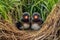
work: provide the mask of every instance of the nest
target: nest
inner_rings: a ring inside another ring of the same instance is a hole
[[[0,21],[0,40],[59,40],[60,38],[60,4],[56,4],[58,5],[55,5],[51,12],[48,16],[46,20],[43,24],[41,29],[38,31],[24,30],[18,30],[15,26],[15,25],[8,23],[10,22],[4,21]]]

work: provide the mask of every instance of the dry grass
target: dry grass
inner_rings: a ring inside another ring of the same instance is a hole
[[[60,4],[56,4],[58,5],[54,5],[56,6],[54,7],[49,15],[46,20],[43,24],[41,29],[38,31],[32,31],[30,30],[26,31],[22,30],[18,30],[14,25],[9,23],[10,22],[4,21],[0,21],[0,40],[59,40],[60,38]]]

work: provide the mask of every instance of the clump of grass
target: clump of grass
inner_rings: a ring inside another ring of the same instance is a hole
[[[33,12],[39,12],[40,13],[40,17],[45,21],[45,20],[47,16],[51,10],[54,4],[55,4],[59,1],[57,0],[0,0],[0,14],[4,20],[7,20],[11,23],[13,23],[13,21],[17,21],[21,19],[20,18],[23,12],[29,12],[32,17]]]

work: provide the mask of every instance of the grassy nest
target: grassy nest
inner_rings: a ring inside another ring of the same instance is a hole
[[[35,31],[27,30],[29,31],[23,30],[18,30],[15,26],[15,25],[8,23],[10,22],[4,21],[0,21],[0,40],[59,40],[60,38],[60,4],[56,4],[58,5],[55,5],[51,12],[48,16],[45,22],[43,23],[42,27],[39,31]]]

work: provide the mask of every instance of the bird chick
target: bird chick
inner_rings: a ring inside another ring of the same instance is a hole
[[[28,12],[24,12],[22,18],[21,19],[22,25],[22,29],[29,29],[30,25],[30,16]]]
[[[42,22],[43,23],[42,19],[40,17],[39,13],[35,12],[34,12],[32,16],[31,27],[31,29],[35,30],[39,30],[41,27]]]

